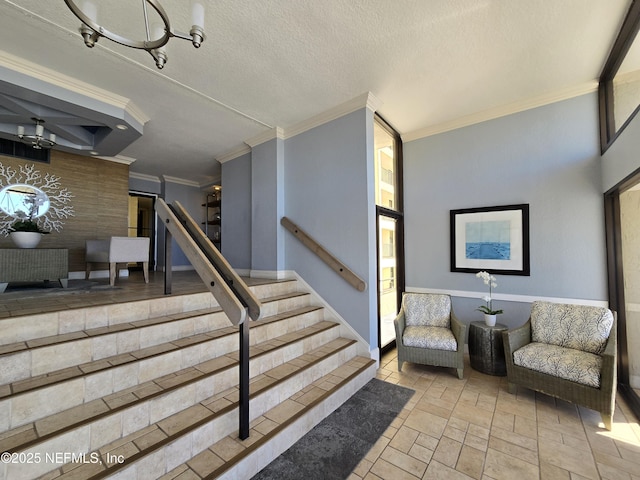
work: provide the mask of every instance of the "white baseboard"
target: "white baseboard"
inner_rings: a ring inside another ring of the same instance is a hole
[[[193,266],[191,265],[180,265],[176,266],[172,266],[172,269],[170,269],[174,272],[179,271],[191,271],[195,270]]]
[[[109,270],[91,270],[89,279],[100,279],[109,278]],[[85,280],[85,271],[75,271],[73,272],[69,272],[69,279],[77,279]],[[129,269],[120,269],[119,273],[119,277],[129,277]]]

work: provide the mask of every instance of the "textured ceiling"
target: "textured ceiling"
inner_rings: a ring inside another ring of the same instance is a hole
[[[85,48],[77,32],[79,23],[61,0],[0,0],[0,50],[128,99],[150,119],[144,127],[144,135],[120,153],[136,159],[130,170],[156,176],[164,174],[204,183],[215,180],[220,170],[214,159],[241,147],[244,141],[278,126],[286,129],[370,91],[381,101],[380,113],[404,136],[496,109],[592,84],[598,77],[631,0],[206,0],[206,41],[198,51],[187,42],[173,38],[168,45],[169,64],[159,72],[147,52],[136,51],[102,39],[94,49]],[[133,15],[124,13],[125,0],[100,0],[99,5],[113,5],[115,15],[102,17],[107,28],[117,29],[107,21],[119,22],[124,30],[135,23]],[[176,30],[190,30],[187,2],[163,1]]]

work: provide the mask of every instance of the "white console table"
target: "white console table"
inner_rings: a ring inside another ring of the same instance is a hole
[[[0,293],[4,292],[8,284],[14,282],[30,282],[59,281],[62,287],[66,288],[68,284],[68,249],[35,249],[0,249]]]

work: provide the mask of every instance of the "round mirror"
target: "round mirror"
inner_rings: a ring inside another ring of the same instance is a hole
[[[46,193],[39,189],[30,185],[24,184],[13,184],[5,187],[0,190],[0,208],[5,214],[18,219],[35,219],[46,214],[50,206],[50,202]]]

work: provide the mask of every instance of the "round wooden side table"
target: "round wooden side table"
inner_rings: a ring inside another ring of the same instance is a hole
[[[471,367],[476,370],[491,375],[502,376],[506,376],[506,367],[503,344],[502,332],[508,330],[508,326],[498,323],[494,326],[488,326],[482,321],[479,321],[470,323],[468,343]]]

